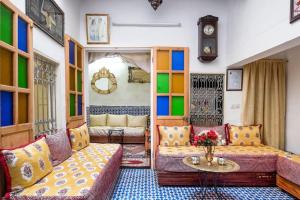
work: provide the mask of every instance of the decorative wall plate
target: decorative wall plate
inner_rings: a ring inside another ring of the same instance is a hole
[[[117,89],[117,82],[114,74],[110,73],[110,71],[104,67],[103,68],[99,70],[100,71],[94,74],[91,82],[91,86],[94,91],[100,94],[109,94],[113,92],[113,91]],[[103,85],[96,84],[97,81],[100,81],[103,80],[105,81],[101,84]]]

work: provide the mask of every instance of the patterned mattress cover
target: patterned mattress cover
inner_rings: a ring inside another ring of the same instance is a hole
[[[145,132],[145,127],[114,127],[113,128],[120,129],[124,129],[124,136],[140,137],[144,136]],[[108,134],[109,129],[113,129],[112,128],[112,127],[106,126],[98,126],[94,127],[89,127],[89,131],[90,135],[95,136],[107,136]]]
[[[215,156],[222,157],[229,159],[234,161],[240,165],[240,172],[276,172],[276,164],[278,155],[284,155],[284,152],[275,148],[269,146],[265,146],[216,146],[215,152]],[[159,147],[157,154],[156,164],[157,170],[161,171],[178,172],[196,172],[197,170],[191,168],[185,165],[182,161],[183,158],[187,156],[195,156],[204,155],[203,148],[199,148],[192,146],[188,146],[186,147]]]
[[[16,194],[11,194],[11,199],[21,200],[26,199],[37,199],[41,200],[58,199],[74,199],[78,200],[89,199],[105,199],[109,196],[119,172],[122,155],[122,147],[118,144],[97,144],[91,143],[89,146],[75,153],[68,159],[54,168],[52,172],[42,179],[36,184]]]
[[[277,174],[294,183],[300,186],[300,155],[291,155],[285,154],[287,155],[279,155],[277,165]]]

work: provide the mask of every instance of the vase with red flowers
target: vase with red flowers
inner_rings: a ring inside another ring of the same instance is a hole
[[[205,156],[206,159],[208,163],[208,165],[212,165],[212,163],[214,155],[215,146],[217,145],[218,141],[218,134],[213,130],[205,130],[194,136],[194,146],[198,146],[197,147],[201,146],[204,148]]]

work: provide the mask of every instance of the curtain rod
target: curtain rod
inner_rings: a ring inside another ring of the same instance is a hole
[[[113,21],[112,26],[127,27],[125,26],[130,27],[181,27],[181,23],[114,23]]]

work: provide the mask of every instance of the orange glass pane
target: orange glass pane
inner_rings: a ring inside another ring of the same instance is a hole
[[[82,68],[82,47],[81,49],[78,45],[77,48],[77,66],[78,68]]]
[[[28,95],[23,93],[19,93],[18,96],[18,123],[20,124],[24,123],[28,123]]]
[[[2,48],[0,48],[0,84],[3,85],[7,85],[12,86],[13,84],[13,53]]]
[[[172,93],[184,93],[184,74],[172,74]]]
[[[169,51],[167,50],[160,50],[158,51],[157,52],[157,70],[168,70],[169,68]]]
[[[70,89],[71,91],[75,91],[75,69],[71,67],[68,69],[70,69],[69,78]]]

